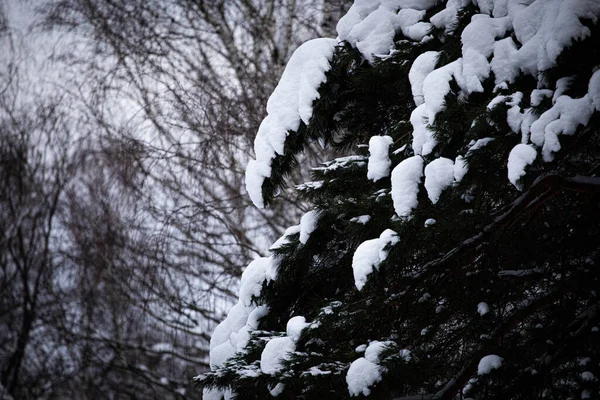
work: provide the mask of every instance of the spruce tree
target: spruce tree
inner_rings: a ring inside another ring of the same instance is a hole
[[[594,0],[474,1],[401,0],[381,1],[357,1],[338,25],[339,41],[320,39],[304,44],[293,57],[267,107],[268,115],[256,139],[256,158],[247,169],[248,191],[259,208],[271,203],[292,168],[298,168],[294,159],[311,140],[339,150],[341,156],[312,169],[313,180],[297,187],[297,193],[313,208],[269,249],[270,255],[251,262],[241,279],[240,300],[212,336],[211,372],[196,377],[207,399],[306,399],[366,397],[381,399],[552,399],[599,398],[600,324],[598,313],[600,221],[600,67],[600,4]]]

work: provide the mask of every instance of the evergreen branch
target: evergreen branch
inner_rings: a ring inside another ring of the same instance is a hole
[[[486,240],[496,231],[502,231],[512,222],[517,219],[532,208],[537,207],[541,201],[547,200],[548,193],[563,189],[581,192],[600,192],[600,177],[594,177],[578,176],[567,178],[556,175],[545,175],[537,178],[529,189],[522,195],[515,200],[507,211],[498,217],[491,223],[484,227],[481,232],[467,239],[438,259],[428,262],[421,268],[424,272],[420,278],[426,278],[431,276],[440,268],[452,260],[462,255],[482,242]]]

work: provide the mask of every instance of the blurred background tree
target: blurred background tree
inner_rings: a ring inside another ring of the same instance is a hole
[[[208,343],[211,332],[233,300],[242,269],[290,225],[296,224],[306,205],[282,191],[269,211],[252,207],[244,189],[244,171],[267,100],[294,48],[309,38],[335,34],[335,23],[348,7],[349,0],[208,1],[176,0],[78,0],[40,1],[6,1],[1,3],[0,38],[4,56],[0,68],[0,220],[0,398],[129,398],[198,398],[202,395],[191,388],[190,378],[208,367]],[[317,163],[316,152],[309,148],[301,162]],[[292,182],[302,182],[302,176],[294,176]]]

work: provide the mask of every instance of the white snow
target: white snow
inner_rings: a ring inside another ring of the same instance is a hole
[[[403,35],[412,40],[417,41],[421,41],[429,32],[433,27],[431,23],[424,22],[420,22],[425,14],[425,10],[417,10],[410,8],[406,8],[399,11],[397,20]]]
[[[350,222],[353,222],[358,223],[363,225],[369,222],[371,218],[371,216],[369,215],[362,215],[360,216],[354,217],[350,219]]]
[[[438,28],[445,28],[445,33],[447,34],[452,33],[458,21],[458,10],[470,4],[470,0],[448,0],[445,9],[439,12],[430,18],[431,23]]]
[[[427,191],[428,196],[432,203],[436,204],[444,189],[451,185],[454,180],[454,163],[452,160],[441,157],[434,160],[425,167],[425,181],[424,185]]]
[[[283,235],[278,239],[270,246],[269,250],[276,250],[289,243],[290,243],[289,236],[291,236],[300,232],[300,225],[295,225],[286,229]]]
[[[365,351],[368,346],[367,344],[361,344],[355,348],[355,352],[362,353]]]
[[[477,306],[477,312],[482,316],[486,315],[489,311],[489,307],[487,303],[485,302],[480,302]]]
[[[426,114],[427,110],[427,106],[423,103],[413,110],[410,117],[410,121],[413,127],[413,137],[412,144],[413,150],[416,155],[429,155],[431,152],[437,144],[432,131],[427,127],[428,121]]]
[[[307,323],[305,317],[301,316],[297,316],[290,319],[287,324],[286,329],[287,336],[291,337],[295,342],[299,340],[302,330],[311,324]]]
[[[397,30],[400,28],[399,17],[395,11],[396,7],[386,1],[370,1],[357,1],[352,5],[345,16],[341,18],[337,25],[338,37],[340,41],[345,40],[358,49],[366,60],[373,62],[373,55],[387,56],[395,45],[393,40]]]
[[[493,57],[490,64],[495,77],[495,84],[499,86],[505,83],[513,83],[520,72],[518,65],[516,65],[514,61],[518,51],[517,46],[511,37],[506,38],[495,42],[493,46]]]
[[[353,361],[348,370],[346,377],[346,381],[350,395],[353,396],[358,396],[361,394],[368,396],[371,392],[370,387],[382,379],[383,368],[368,360],[362,357],[354,361]]]
[[[557,98],[555,103],[552,108],[543,113],[531,126],[531,141],[536,145],[542,148],[542,153],[544,161],[549,162],[553,160],[553,153],[559,151],[561,147],[557,136],[561,134],[568,135],[573,135],[578,126],[587,124],[594,110],[590,96],[586,94],[583,98],[577,99],[573,99],[568,96],[564,95]]]
[[[292,55],[277,86],[267,102],[267,115],[260,125],[254,144],[255,159],[250,161],[246,169],[246,188],[251,199],[257,207],[264,208],[264,200],[262,194],[262,185],[265,179],[271,176],[271,164],[276,155],[282,155],[288,131],[296,131],[299,127],[301,121],[308,124],[312,114],[312,102],[319,97],[318,88],[326,80],[325,73],[331,68],[330,63],[337,40],[320,38],[311,40],[301,45]]]
[[[464,79],[464,85],[460,86],[469,93],[476,92],[483,92],[483,87],[481,82],[489,76],[491,68],[490,64],[487,60],[492,54],[494,47],[495,39],[503,37],[510,26],[508,17],[500,18],[491,18],[487,15],[483,14],[478,14],[473,16],[471,22],[466,26],[461,35],[463,61],[462,66],[462,72]]]
[[[496,355],[488,355],[483,357],[480,361],[478,365],[478,375],[484,375],[490,373],[492,370],[500,368],[502,364],[503,358]]]
[[[417,197],[419,189],[419,185],[423,176],[423,160],[419,155],[407,158],[398,164],[393,170],[391,176],[391,194],[396,214],[403,219],[409,217],[413,209],[417,207],[418,203]]]
[[[592,382],[596,381],[597,380],[593,373],[589,371],[583,371],[585,372],[581,373],[581,378],[583,381]]]
[[[229,400],[233,398],[233,393],[228,389],[224,390],[224,391],[217,389],[204,388],[203,390],[202,397],[203,400]]]
[[[369,275],[379,267],[380,263],[384,261],[387,257],[388,252],[387,247],[396,244],[399,240],[398,234],[390,229],[386,229],[378,238],[365,241],[359,245],[353,255],[352,266],[354,276],[355,284],[358,290],[362,289],[366,283]]]
[[[596,22],[600,13],[600,3],[596,0],[572,0],[558,1],[537,0],[524,2],[508,1],[508,12],[517,40],[523,45],[517,52],[513,62],[519,66],[520,70],[536,77],[538,72],[546,70],[554,66],[558,56],[564,48],[570,45],[576,40],[582,40],[590,34],[590,30],[582,24],[580,19],[589,19]]]
[[[464,157],[460,155],[458,155],[455,160],[453,169],[454,179],[456,182],[460,182],[464,177],[468,171],[468,166],[466,161]]]
[[[595,111],[600,111],[600,70],[596,70],[592,76],[589,82],[588,87],[588,94],[590,98],[592,105]],[[558,81],[556,85],[558,86]],[[558,92],[558,87],[557,89]]]
[[[586,366],[588,363],[592,361],[591,358],[587,357],[578,357],[577,359],[579,367],[580,366]]]
[[[295,341],[290,337],[286,336],[284,337],[277,337],[270,340],[267,343],[261,354],[260,365],[261,371],[266,374],[273,375],[280,371],[282,367],[281,362],[287,359],[288,355],[295,350]]]
[[[299,239],[300,243],[305,244],[309,238],[311,233],[317,228],[317,224],[320,213],[316,210],[312,210],[302,215],[300,223],[300,235]]]
[[[324,182],[323,180],[320,180],[316,181],[305,182],[302,184],[296,185],[297,189],[303,191],[301,190],[315,189],[319,189],[323,186]]]
[[[533,163],[537,156],[537,152],[532,146],[523,144],[518,144],[510,152],[508,160],[508,179],[518,190],[522,190],[522,185],[518,182],[525,174],[525,168]]]
[[[268,257],[261,257],[252,261],[246,268],[242,274],[239,295],[239,301],[246,306],[250,306],[253,296],[259,297],[261,291],[263,282],[267,280],[266,273],[271,267],[272,258]]]
[[[479,150],[487,145],[494,140],[494,138],[488,137],[484,138],[481,138],[476,141],[469,147],[468,152],[469,153]]]
[[[272,389],[269,390],[271,396],[276,397],[280,395],[283,391],[285,388],[285,384],[284,384],[280,382]]]
[[[379,363],[380,359],[379,358],[380,354],[389,346],[394,345],[394,342],[388,341],[383,341],[383,342],[375,340],[375,341],[370,342],[368,346],[365,350],[364,358],[373,363]]]
[[[460,77],[462,69],[462,59],[458,59],[444,66],[439,68],[428,74],[423,83],[423,94],[427,112],[426,115],[430,124],[434,123],[436,114],[444,108],[444,98],[450,91],[450,81],[455,77]]]
[[[423,83],[425,79],[435,68],[440,53],[436,51],[429,51],[421,54],[416,58],[411,67],[408,75],[411,86],[412,93],[416,106],[420,106],[424,102],[423,95]]]
[[[507,97],[508,96],[502,95],[498,95],[493,99],[491,100],[486,107],[487,110],[491,110],[497,105],[506,101]]]
[[[369,141],[369,151],[370,155],[368,162],[367,178],[373,181],[376,181],[382,178],[389,176],[391,163],[389,156],[389,148],[393,143],[393,139],[389,136],[372,136]]]
[[[430,218],[428,219],[424,222],[424,226],[427,227],[431,226],[435,224],[436,224],[437,221],[434,219]]]
[[[530,97],[530,101],[532,106],[539,106],[545,98],[552,98],[554,93],[552,90],[546,89],[534,89],[531,93]]]

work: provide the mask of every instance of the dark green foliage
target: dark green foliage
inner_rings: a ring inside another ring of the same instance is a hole
[[[520,193],[507,179],[507,155],[522,139],[507,124],[508,99],[488,110],[488,104],[499,94],[523,93],[520,110],[530,109],[529,97],[536,86],[535,78],[521,77],[507,88],[495,90],[493,76],[483,83],[484,92],[461,97],[456,81],[445,99],[445,106],[431,126],[439,145],[424,160],[464,156],[470,168],[463,180],[444,190],[438,203],[432,204],[421,184],[417,207],[409,219],[396,218],[390,191],[390,177],[374,182],[367,178],[368,151],[365,145],[371,136],[386,134],[394,140],[393,150],[407,147],[390,155],[393,167],[412,155],[410,114],[415,107],[407,76],[410,66],[420,53],[434,49],[442,52],[438,65],[448,64],[460,56],[460,33],[475,10],[464,9],[455,31],[441,42],[442,33],[434,32],[435,39],[420,45],[399,38],[395,54],[369,65],[349,45],[338,49],[309,127],[302,126],[283,157],[273,168],[279,175],[262,188],[266,196],[279,184],[306,140],[321,138],[342,151],[352,151],[352,156],[332,161],[312,170],[314,182],[298,187],[299,195],[321,213],[317,227],[305,244],[301,244],[297,233],[288,237],[289,243],[273,251],[278,264],[278,279],[265,283],[257,304],[269,305],[269,314],[261,320],[250,346],[223,366],[199,380],[210,387],[231,387],[239,399],[267,398],[266,388],[285,383],[280,399],[343,399],[349,397],[345,377],[351,363],[362,355],[356,348],[375,340],[388,342],[379,359],[384,379],[371,387],[373,398],[383,399],[422,394],[423,398],[450,399],[463,395],[479,399],[579,398],[584,389],[598,395],[598,381],[584,381],[581,374],[590,370],[598,377],[600,337],[598,311],[600,223],[600,192],[597,180],[573,179],[575,175],[594,176],[600,172],[600,116],[596,113],[573,137],[561,138],[562,149],[551,164],[535,160],[522,180],[524,191]],[[284,335],[289,318],[300,315],[310,322],[280,373],[242,378],[238,371],[255,369],[267,337]],[[600,63],[597,45],[600,32],[594,27],[592,36],[564,50],[555,69],[545,72],[545,80],[553,85],[560,77],[574,75],[571,95],[582,95],[580,82],[589,82],[593,65]],[[378,237],[386,228],[395,231],[400,239],[360,291],[356,288],[352,273],[352,258],[359,244]],[[492,353],[504,358],[503,367],[478,377],[478,360]],[[552,106],[550,98],[528,111],[540,115]],[[486,138],[493,139],[477,150],[469,151],[474,141]],[[477,312],[480,301],[489,304],[489,312],[482,316]],[[363,224],[351,219],[366,215],[371,218]],[[402,348],[411,351],[410,359],[402,358]],[[317,368],[325,373],[313,376],[310,368]],[[424,226],[428,219],[436,220],[435,225]]]

